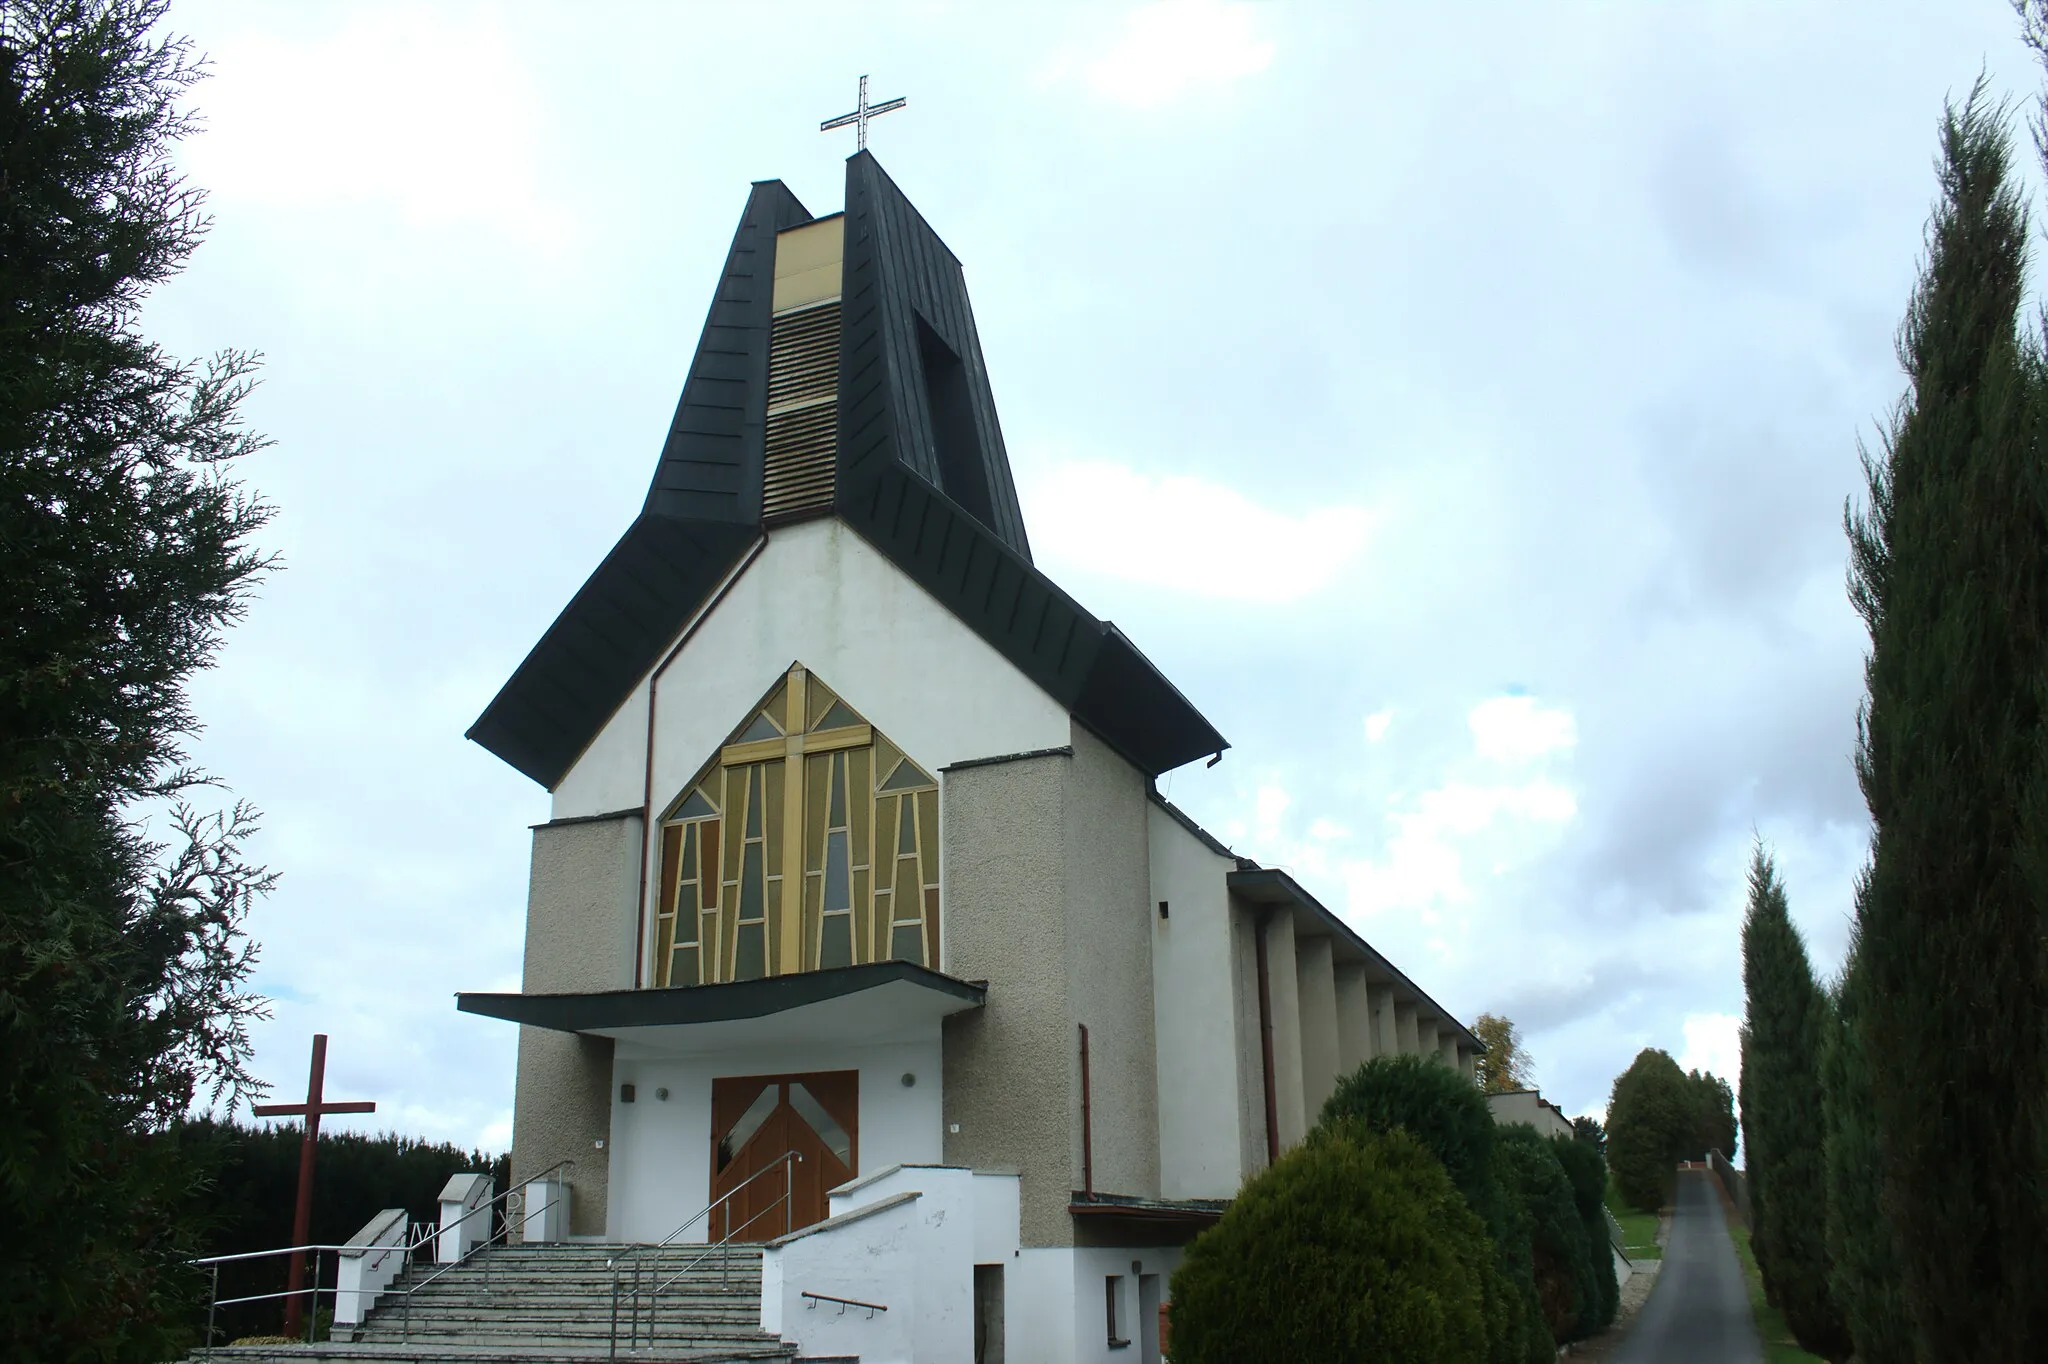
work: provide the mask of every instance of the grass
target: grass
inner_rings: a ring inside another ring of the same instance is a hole
[[[1648,1260],[1660,1260],[1663,1254],[1656,1240],[1659,1223],[1658,1214],[1638,1212],[1623,1200],[1616,1185],[1610,1181],[1606,1196],[1607,1205],[1621,1227],[1624,1238],[1623,1254],[1631,1261]]]
[[[1760,1273],[1751,1246],[1749,1230],[1732,1213],[1726,1220],[1747,1285],[1755,1322],[1763,1344],[1765,1364],[1826,1364],[1821,1358],[1799,1348],[1781,1314],[1766,1301]]]

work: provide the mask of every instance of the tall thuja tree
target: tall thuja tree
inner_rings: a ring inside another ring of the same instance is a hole
[[[1749,901],[1742,937],[1746,1007],[1743,1066],[1748,1162],[1752,1191],[1761,1186],[1765,1195],[1761,1210],[1753,1200],[1754,1238],[1767,1249],[1760,1261],[1774,1302],[1803,1348],[1831,1359],[1847,1355],[1850,1344],[1830,1293],[1826,1233],[1827,1207],[1819,1062],[1826,998],[1815,980],[1801,937],[1790,919],[1782,884],[1767,853],[1758,845],[1749,871]]]
[[[1880,1204],[1881,1169],[1871,1099],[1874,1070],[1862,1027],[1864,983],[1859,944],[1852,938],[1849,956],[1825,1017],[1822,1056],[1827,1198],[1827,1232],[1832,1296],[1846,1321],[1860,1364],[1915,1364],[1913,1322],[1900,1291],[1897,1246]]]
[[[2048,904],[2048,469],[2043,468],[2043,363],[2019,332],[2027,217],[2009,178],[2009,135],[2003,110],[1987,105],[1981,83],[1964,107],[1948,111],[1941,128],[1940,187],[1923,269],[1898,340],[1910,386],[1886,433],[1882,459],[1865,454],[1868,511],[1844,513],[1852,552],[1850,595],[1871,633],[1856,766],[1875,828],[1870,861],[1856,888],[1864,990],[1857,1019],[1873,1067],[1872,1101],[1884,1174],[1882,1201],[1900,1249],[1900,1282],[1925,1360],[2048,1359],[2048,1182],[2048,1055],[2044,1055],[2044,904]]]
[[[227,476],[231,461],[261,444],[237,420],[251,361],[235,354],[196,367],[167,355],[140,335],[135,318],[149,290],[178,270],[205,228],[198,197],[175,173],[171,149],[189,125],[178,104],[197,74],[185,46],[155,34],[162,0],[7,0],[0,8],[0,809],[0,1347],[6,1359],[160,1360],[178,1355],[197,1278],[181,1262],[202,1249],[186,1206],[205,1169],[201,1148],[170,1126],[200,1092],[247,1087],[250,949],[241,924],[269,877],[241,854],[253,817],[245,807],[209,816],[178,803],[201,780],[181,748],[196,726],[185,691],[192,672],[206,666],[265,564],[248,542],[268,514]],[[170,841],[151,842],[140,820],[162,814]]]

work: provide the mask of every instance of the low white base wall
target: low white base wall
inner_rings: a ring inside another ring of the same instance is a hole
[[[404,1247],[408,1225],[405,1208],[383,1209],[352,1238],[340,1256],[334,1314],[335,1325],[360,1325],[372,1306],[406,1264]]]

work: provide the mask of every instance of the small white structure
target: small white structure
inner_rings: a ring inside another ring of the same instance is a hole
[[[1575,1137],[1575,1129],[1560,1107],[1544,1099],[1539,1090],[1529,1089],[1488,1095],[1488,1104],[1497,1125],[1521,1124],[1532,1126],[1542,1136]]]
[[[380,1296],[406,1264],[407,1211],[402,1207],[381,1210],[350,1241],[340,1256],[334,1318],[336,1325],[359,1325]]]
[[[567,1240],[570,1223],[571,1187],[559,1173],[550,1177],[529,1181],[523,1188],[521,1228],[521,1238],[526,1243],[551,1243]]]
[[[450,1178],[439,1195],[440,1229],[437,1239],[436,1258],[439,1263],[454,1263],[465,1259],[471,1251],[489,1239],[491,1232],[490,1204],[495,1196],[495,1181],[486,1173],[458,1173]]]

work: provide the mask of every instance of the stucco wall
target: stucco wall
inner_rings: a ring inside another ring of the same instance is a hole
[[[640,821],[637,816],[546,825],[534,830],[522,989],[530,993],[617,989],[630,986]],[[570,1234],[596,1236],[604,1233],[608,1198],[611,1042],[522,1026],[515,1096],[512,1178],[516,1184],[563,1158],[573,1159]]]
[[[1157,913],[1150,900],[1148,801],[1145,778],[1092,734],[1076,724],[1066,798],[1068,1010],[1072,1023],[1089,1027],[1093,1186],[1096,1191],[1151,1197],[1159,1196],[1159,1133],[1153,978],[1153,924]],[[1075,1161],[1081,1158],[1081,1133],[1077,1122],[1073,1138]]]
[[[1259,910],[1233,900],[1231,910],[1232,967],[1237,1039],[1236,1066],[1240,1143],[1239,1167],[1244,1178],[1266,1167],[1268,1148],[1264,1103],[1264,1067],[1256,977]]]
[[[1340,1076],[1347,1075],[1373,1056],[1369,988],[1363,963],[1337,963],[1334,969],[1334,989],[1338,1028],[1338,1067]]]
[[[1301,1019],[1304,1112],[1307,1124],[1312,1127],[1335,1085],[1339,1067],[1339,1026],[1332,941],[1326,937],[1296,938],[1296,966]]]
[[[1400,1054],[1392,986],[1376,984],[1369,986],[1369,1010],[1372,1020],[1371,1031],[1375,1056]]]
[[[1405,1055],[1419,1055],[1421,1050],[1418,1038],[1418,1029],[1415,1005],[1397,1000],[1394,1005],[1394,1013],[1399,1052]]]
[[[1304,1096],[1302,1030],[1293,917],[1286,909],[1271,914],[1266,923],[1268,991],[1272,1025],[1272,1045],[1279,1149],[1284,1153],[1303,1139],[1308,1127]]]
[[[941,1156],[942,1070],[937,1026],[927,1036],[861,1045],[822,1043],[800,1047],[756,1047],[685,1056],[663,1055],[629,1042],[618,1045],[609,1097],[616,1192],[606,1230],[614,1240],[659,1240],[706,1207],[710,1199],[711,1083],[715,1077],[858,1070],[858,1147],[854,1177],[899,1163],[935,1163]],[[677,1239],[691,1243],[706,1240],[707,1221],[700,1220]],[[635,1101],[623,1103],[618,1085],[633,1083]],[[917,1077],[912,1087],[901,1084],[904,1073]]]
[[[1539,1091],[1527,1090],[1487,1095],[1489,1108],[1497,1125],[1519,1124],[1531,1125],[1541,1136],[1574,1136],[1572,1124],[1558,1109],[1542,1100]]]
[[[990,981],[986,1005],[949,1017],[944,1021],[945,1162],[957,1166],[1014,1168],[1021,1175],[1020,1235],[1024,1245],[1069,1245],[1073,1232],[1065,1206],[1080,1177],[1074,1147],[1078,1102],[1076,1038],[1068,1014],[1065,800],[1070,758],[1056,755],[960,770],[942,775],[943,878],[942,927],[947,972],[957,977]]]
[[[791,663],[798,660],[929,770],[962,760],[1066,744],[1070,725],[1067,712],[944,607],[834,516],[778,528],[660,678],[654,755],[654,801],[664,807]],[[555,818],[641,806],[645,779],[646,688],[644,682],[606,725],[553,791]]]
[[[1153,1009],[1156,1044],[1161,1193],[1168,1198],[1225,1198],[1235,1196],[1244,1172],[1243,1153],[1238,992],[1233,976],[1234,937],[1227,874],[1236,864],[1207,846],[1164,809],[1148,802],[1154,978]],[[1158,901],[1168,902],[1169,915],[1159,918]]]

